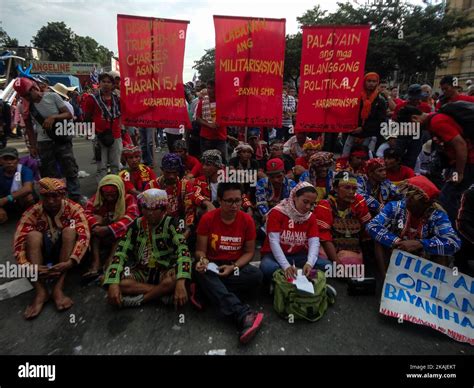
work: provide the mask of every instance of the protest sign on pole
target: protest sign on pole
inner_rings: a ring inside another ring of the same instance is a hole
[[[216,110],[217,124],[222,125],[251,126],[270,126],[281,127],[282,117],[282,88],[284,65],[285,43],[285,19],[276,19],[218,16],[214,16],[216,40],[215,66],[216,80]]]
[[[186,35],[188,21],[183,21],[124,15],[118,15],[117,19],[119,58],[121,77],[121,97],[122,121],[124,125],[143,127],[179,128],[183,131],[191,126],[186,106],[182,76]]]
[[[303,27],[302,49],[298,106],[295,129],[298,132],[302,131],[311,132],[349,132],[357,128],[360,99],[369,35],[369,26],[363,25],[359,26],[321,26]]]
[[[398,318],[400,322],[407,321],[428,326],[443,333],[456,340],[474,345],[474,278],[458,272],[454,270],[400,250],[393,250],[382,293],[380,312],[385,315]]]

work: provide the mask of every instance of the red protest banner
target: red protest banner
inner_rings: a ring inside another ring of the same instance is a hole
[[[119,58],[121,77],[121,93],[122,121],[125,125],[141,127],[158,127],[179,128],[183,130],[191,127],[184,97],[184,87],[182,78],[186,33],[188,21],[182,21],[125,15],[117,15]]]
[[[366,55],[369,37],[369,26],[325,26],[303,27],[302,50],[298,107],[295,131],[318,132],[349,132],[357,128],[360,98],[362,87]]]
[[[272,126],[281,127],[282,115],[282,86],[284,66],[285,38],[285,19],[269,19],[237,17],[219,16],[214,16],[216,41],[215,63],[216,83],[216,113],[218,125],[255,126]]]

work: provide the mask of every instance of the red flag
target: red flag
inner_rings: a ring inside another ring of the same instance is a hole
[[[121,96],[122,118],[124,125],[143,127],[160,127],[179,128],[183,130],[191,127],[184,97],[184,87],[182,78],[186,33],[188,21],[182,21],[125,15],[117,15],[119,57],[121,74]]]
[[[329,26],[303,27],[302,51],[298,107],[296,122],[296,131],[317,132],[349,132],[357,128],[361,92],[362,88],[366,55],[370,31],[368,26]]]
[[[269,19],[219,16],[214,16],[216,39],[215,61],[216,65],[216,113],[218,125],[255,126],[272,126],[281,127],[282,117],[282,85],[284,66],[285,40],[285,19]]]

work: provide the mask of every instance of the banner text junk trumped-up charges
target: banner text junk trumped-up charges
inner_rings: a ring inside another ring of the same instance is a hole
[[[121,76],[121,97],[122,121],[124,125],[142,127],[178,128],[182,129],[191,127],[185,101],[183,80],[182,80],[185,44],[188,21],[182,21],[125,15],[117,15],[117,22],[119,57]]]

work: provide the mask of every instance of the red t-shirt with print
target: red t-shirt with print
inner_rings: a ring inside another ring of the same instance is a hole
[[[401,165],[399,171],[395,172],[389,171],[387,169],[386,173],[387,179],[388,179],[394,183],[397,183],[415,176],[415,174],[414,170],[409,167],[402,165]]]
[[[269,233],[276,232],[280,233],[280,245],[285,255],[290,254],[297,254],[308,250],[308,239],[314,237],[318,237],[319,233],[316,218],[313,213],[307,222],[301,223],[292,222],[289,217],[278,210],[272,210],[268,216],[267,227],[267,236],[261,250],[261,254],[271,253],[271,249],[268,237]]]
[[[241,211],[238,212],[233,223],[229,224],[225,224],[222,220],[221,215],[221,209],[218,208],[204,214],[199,223],[196,234],[208,236],[207,256],[210,260],[235,261],[242,257],[244,245],[246,241],[251,241],[256,239],[256,226],[251,216]]]

